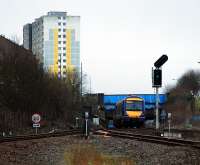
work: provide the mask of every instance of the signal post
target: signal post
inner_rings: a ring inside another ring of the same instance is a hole
[[[154,63],[155,69],[153,67],[152,72],[152,87],[156,88],[156,130],[160,129],[159,128],[159,88],[162,87],[162,70],[159,68],[168,60],[168,56],[167,55],[163,55]]]

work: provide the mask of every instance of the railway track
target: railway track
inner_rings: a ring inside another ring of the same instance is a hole
[[[99,130],[93,133],[96,133],[94,134],[103,135],[117,137],[123,138],[136,140],[148,142],[153,143],[161,144],[165,145],[178,146],[185,146],[200,149],[200,141],[184,140],[180,139],[176,139],[163,137],[150,135],[146,135],[131,133],[121,131],[111,130]]]
[[[124,129],[111,129],[117,131],[121,131],[129,133],[140,134],[155,135],[161,132],[159,130],[158,132],[153,128],[124,128],[126,129],[122,128]]]
[[[35,139],[39,139],[53,137],[57,137],[69,135],[77,135],[82,134],[82,130],[78,129],[73,129],[75,130],[67,130],[60,132],[49,133],[45,133],[34,135],[36,134],[32,135],[19,136],[5,137],[0,138],[0,143],[8,142],[17,141],[30,140]]]

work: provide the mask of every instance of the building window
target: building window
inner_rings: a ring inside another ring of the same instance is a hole
[[[63,35],[63,38],[66,38],[66,35]]]
[[[61,38],[61,35],[58,35],[58,38]]]
[[[66,41],[63,41],[63,44],[66,44]]]
[[[63,65],[63,68],[66,68],[66,65]]]
[[[59,22],[58,25],[61,25],[61,22]]]
[[[66,50],[66,47],[63,47],[63,50]]]
[[[63,59],[63,62],[66,62],[66,59]]]
[[[61,41],[58,41],[59,44],[61,44]]]
[[[58,47],[59,50],[61,50],[61,47]]]
[[[66,24],[64,21],[63,23],[64,27]]]
[[[67,19],[65,18],[67,17],[63,17],[63,20]]]
[[[63,53],[63,56],[66,56],[66,53]]]
[[[61,29],[58,29],[59,32],[61,32]]]
[[[63,32],[66,32],[66,29],[63,29]]]
[[[61,18],[62,17],[58,17],[59,21]]]

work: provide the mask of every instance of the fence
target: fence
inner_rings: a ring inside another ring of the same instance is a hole
[[[8,135],[11,133],[15,135],[26,134],[30,134],[35,133],[35,128],[33,128],[32,115],[34,114],[31,112],[20,112],[4,111],[0,110],[0,136],[2,136],[4,134]],[[69,119],[68,121],[66,115],[61,116],[63,117],[57,115],[56,112],[44,112],[39,114],[41,115],[40,127],[38,130],[38,132],[49,132],[53,130],[60,129],[66,129],[68,126],[69,128]]]

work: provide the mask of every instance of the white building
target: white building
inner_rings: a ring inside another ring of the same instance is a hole
[[[23,34],[24,37],[23,42],[23,46],[27,45],[28,40],[30,45],[31,42],[33,44],[27,48],[32,48],[32,51],[43,65],[45,69],[62,76],[62,77],[66,77],[66,70],[76,68],[79,72],[80,68],[80,16],[68,16],[66,12],[48,12],[48,14],[37,19],[32,23],[32,27],[27,28],[27,25],[24,26],[24,31],[27,32]],[[31,29],[32,33],[31,38],[25,34],[30,34],[26,29]]]

